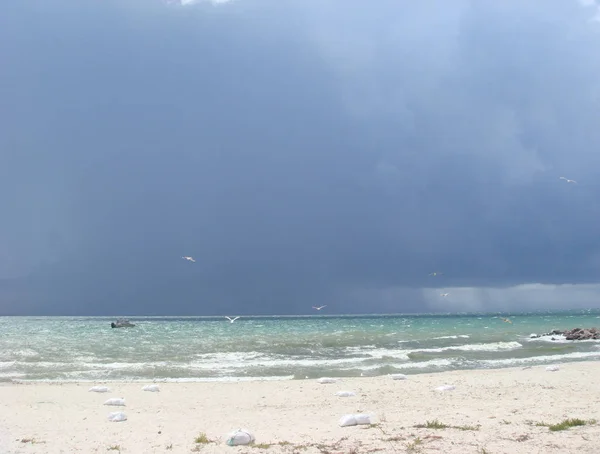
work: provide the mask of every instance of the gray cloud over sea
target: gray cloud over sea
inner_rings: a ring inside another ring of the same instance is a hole
[[[531,288],[563,289],[564,307],[595,305],[600,264],[600,77],[600,24],[597,7],[593,1],[460,0],[452,2],[382,0],[377,2],[248,0],[179,2],[129,0],[98,2],[53,0],[44,3],[4,2],[0,7],[0,54],[7,63],[0,71],[0,292],[0,313],[306,313],[313,304],[328,304],[332,312],[392,312],[440,310],[439,288],[451,292],[447,308],[486,310],[557,307]],[[181,255],[194,255],[196,264],[181,260]]]

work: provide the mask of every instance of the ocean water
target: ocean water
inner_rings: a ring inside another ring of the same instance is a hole
[[[392,373],[412,374],[460,369],[494,368],[561,363],[572,361],[600,360],[600,341],[571,342],[559,337],[530,339],[531,332],[541,334],[556,329],[600,326],[600,310],[521,314],[411,315],[362,316],[243,317],[233,323],[219,317],[130,317],[133,328],[111,329],[110,324],[115,318],[95,317],[0,317],[0,382],[21,381],[194,381],[267,380],[386,375]],[[503,322],[502,317],[509,317],[513,324]]]

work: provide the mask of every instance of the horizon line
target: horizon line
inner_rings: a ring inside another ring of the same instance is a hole
[[[392,313],[345,313],[324,314],[320,313],[308,314],[253,314],[241,315],[238,313],[229,313],[221,315],[190,315],[132,314],[118,315],[114,314],[96,315],[46,315],[0,314],[0,317],[45,318],[194,318],[209,319],[224,318],[227,316],[238,316],[242,318],[299,318],[318,317],[323,318],[346,317],[382,317],[391,316],[400,317],[404,316],[408,317],[431,316],[493,316],[506,315],[519,316],[555,313],[580,312],[583,313],[600,312],[600,307],[595,307],[591,308],[561,309],[554,309],[550,310],[546,309],[523,311],[468,311],[446,312],[420,312],[408,313],[404,312]]]

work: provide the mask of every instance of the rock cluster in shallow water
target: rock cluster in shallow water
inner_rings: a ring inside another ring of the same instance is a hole
[[[556,335],[564,336],[566,340],[600,340],[600,330],[594,327],[595,328],[575,328],[571,330],[567,330],[563,331],[559,330],[554,330],[548,333],[540,335],[532,335],[531,338],[536,338],[544,336],[558,336]],[[554,337],[552,340],[556,340]]]

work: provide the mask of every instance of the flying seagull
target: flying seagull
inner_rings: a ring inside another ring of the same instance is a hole
[[[433,272],[428,274],[431,276],[435,276],[444,274],[441,272]]]
[[[504,322],[512,324],[512,321],[507,318],[502,318],[502,322],[503,320]]]
[[[196,261],[193,257],[189,256],[182,256],[182,258],[190,262],[191,262],[195,263]]]
[[[559,177],[559,179],[564,180],[568,183],[576,183],[574,184],[578,183],[574,180],[568,179],[565,177],[561,177],[563,176]]]
[[[225,316],[225,318],[226,318],[231,322],[229,323],[233,323],[236,320],[240,318],[239,316],[232,318],[228,317],[230,316]]]
[[[445,297],[446,297],[450,294],[448,293],[441,293],[440,296]]]
[[[319,311],[324,308],[328,306],[326,305],[322,305],[324,306],[318,306],[320,307],[313,306],[312,308],[317,310],[318,311]]]

